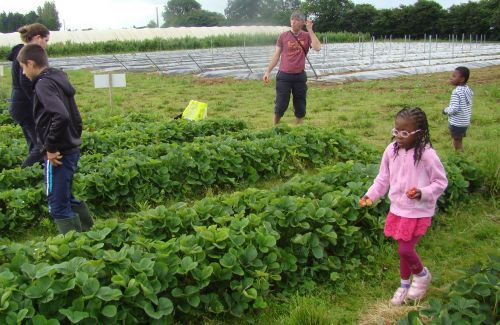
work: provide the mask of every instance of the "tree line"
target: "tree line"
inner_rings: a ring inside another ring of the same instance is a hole
[[[376,36],[389,35],[396,37],[403,37],[407,35],[421,36],[426,35],[470,34],[486,34],[490,40],[500,40],[500,0],[483,0],[454,5],[446,9],[436,2],[431,0],[419,0],[411,5],[402,5],[398,7],[389,9],[378,9],[370,4],[355,4],[349,0],[229,0],[224,15],[203,10],[197,0],[170,0],[165,7],[164,15],[165,27],[174,26],[211,26],[234,25],[288,25],[290,15],[293,10],[300,9],[315,21],[315,29],[319,32],[337,32],[370,33]]]
[[[395,37],[432,35],[467,34],[486,34],[489,40],[500,40],[500,0],[483,0],[454,5],[446,9],[433,0],[419,0],[412,4],[389,9],[378,9],[369,4],[355,4],[350,0],[229,0],[223,14],[204,10],[197,0],[169,0],[163,10],[164,23],[162,27],[181,27],[244,25],[288,25],[291,11],[300,9],[315,21],[315,29],[319,32],[338,32],[369,33],[376,36],[391,35]],[[25,15],[17,13],[0,13],[0,32],[12,32],[22,25],[35,22],[41,22],[51,30],[59,30],[61,26],[54,2],[48,2]],[[151,21],[147,27],[156,27],[155,21]]]
[[[0,13],[0,32],[5,33],[9,33],[17,31],[18,28],[24,25],[34,23],[41,23],[47,27],[50,31],[56,31],[60,29],[61,25],[56,7],[54,1],[47,1],[41,6],[37,7],[36,11],[31,11],[26,14],[16,13],[8,13],[4,12]]]

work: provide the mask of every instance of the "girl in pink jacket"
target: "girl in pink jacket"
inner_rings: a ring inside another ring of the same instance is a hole
[[[424,267],[415,250],[416,244],[425,233],[430,224],[435,211],[437,200],[444,191],[448,184],[444,168],[431,143],[428,124],[425,112],[419,108],[404,108],[396,114],[395,127],[392,131],[394,141],[386,149],[383,155],[379,172],[373,184],[360,202],[361,206],[369,205],[388,192],[391,204],[384,230],[384,234],[398,241],[399,246],[401,286],[397,289],[391,301],[392,305],[400,305],[407,299],[418,300],[424,297],[432,278],[428,269]],[[413,273],[413,281],[409,280]]]

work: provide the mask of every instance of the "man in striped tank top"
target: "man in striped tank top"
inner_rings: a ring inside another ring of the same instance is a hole
[[[450,83],[456,87],[452,93],[449,106],[443,110],[443,114],[448,114],[449,128],[455,150],[459,151],[463,150],[463,145],[462,141],[466,134],[467,129],[470,125],[471,120],[472,108],[473,91],[469,88],[467,84],[470,74],[469,68],[463,67],[457,67],[454,71],[452,76],[450,79]]]

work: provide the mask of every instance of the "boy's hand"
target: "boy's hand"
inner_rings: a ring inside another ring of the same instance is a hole
[[[61,160],[63,156],[58,152],[53,153],[47,152],[47,158],[53,166],[57,167],[62,165],[62,162],[59,160]]]
[[[360,199],[359,203],[361,207],[368,207],[373,205],[373,202],[369,197],[365,196],[364,197]]]
[[[406,192],[407,197],[411,199],[420,199],[421,197],[421,190],[420,190],[416,188],[412,188]]]

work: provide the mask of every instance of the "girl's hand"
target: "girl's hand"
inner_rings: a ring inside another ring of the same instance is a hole
[[[368,207],[373,205],[373,202],[369,197],[365,196],[364,197],[360,199],[359,203],[361,207]]]
[[[421,197],[421,190],[420,190],[416,188],[412,188],[406,192],[407,197],[411,199],[420,199]]]

